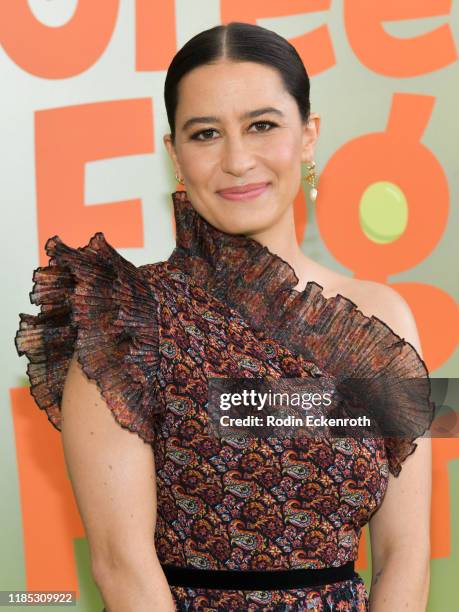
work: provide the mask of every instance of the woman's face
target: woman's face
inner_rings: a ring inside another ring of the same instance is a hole
[[[224,60],[214,64],[200,66],[184,76],[179,85],[179,98],[176,114],[176,139],[174,147],[169,134],[163,138],[179,176],[183,177],[185,189],[195,209],[209,222],[222,231],[255,235],[274,226],[292,205],[301,184],[301,162],[313,160],[313,149],[318,130],[318,118],[311,117],[308,124],[303,123],[295,100],[286,90],[276,69],[253,62],[236,62]],[[253,183],[266,184],[265,188],[242,196],[225,196],[220,191]]]

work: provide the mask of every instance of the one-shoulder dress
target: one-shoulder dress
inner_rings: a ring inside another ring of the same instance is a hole
[[[152,447],[156,466],[157,516],[154,544],[160,563],[173,566],[217,570],[276,570],[338,567],[357,559],[360,532],[383,502],[390,473],[398,477],[404,459],[416,449],[415,439],[395,437],[313,439],[309,437],[279,439],[238,436],[218,437],[211,431],[206,405],[210,378],[310,377],[318,374],[374,377],[381,373],[391,376],[429,379],[426,365],[414,348],[377,317],[366,317],[349,298],[339,295],[325,299],[322,286],[311,280],[301,292],[295,289],[299,281],[291,265],[250,237],[223,232],[206,221],[194,208],[185,191],[172,192],[177,243],[168,260],[139,266],[123,258],[98,231],[85,247],[71,248],[56,235],[45,243],[50,265],[34,269],[30,302],[41,307],[37,315],[21,313],[14,343],[19,355],[26,354],[31,395],[56,429],[61,429],[61,400],[67,370],[75,348],[83,371],[95,382],[118,424],[137,434]],[[328,584],[298,588],[240,589],[170,586],[177,610],[368,611],[369,596],[362,578],[357,572],[353,578]],[[434,407],[427,395],[420,409],[431,423]]]

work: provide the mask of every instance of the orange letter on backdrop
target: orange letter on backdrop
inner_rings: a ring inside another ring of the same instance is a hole
[[[324,242],[339,262],[354,272],[356,277],[386,282],[388,276],[410,269],[429,255],[440,241],[447,223],[449,204],[448,184],[443,168],[435,156],[421,141],[435,101],[434,97],[411,94],[395,94],[387,125],[385,131],[362,135],[345,144],[332,155],[320,176],[316,216]],[[416,283],[400,283],[393,285],[408,301],[420,326],[421,339],[433,341],[425,346],[426,362],[431,370],[436,368],[452,354],[458,342],[458,313],[454,300],[442,289]],[[409,208],[408,223],[404,232],[397,240],[384,244],[377,243],[368,238],[361,227],[359,214],[361,197],[367,187],[380,181],[391,181],[403,191]]]
[[[438,243],[446,227],[449,205],[449,190],[444,170],[436,157],[421,141],[432,112],[435,101],[435,97],[412,94],[394,94],[386,130],[358,136],[335,151],[321,174],[319,194],[327,201],[318,200],[317,217],[324,240],[330,250],[341,263],[355,272],[356,276],[384,282],[389,274],[395,274],[413,267],[429,255]],[[362,230],[359,218],[360,197],[368,186],[379,181],[389,181],[395,183],[404,193],[409,207],[408,224],[403,234],[398,239],[386,244],[379,244],[369,239]]]
[[[386,0],[379,2],[356,0],[344,0],[344,21],[350,45],[358,58],[369,69],[386,76],[403,78],[421,75],[440,69],[456,61],[457,54],[450,26],[445,23],[431,32],[407,38],[394,37],[384,30],[383,22],[431,17],[451,14],[451,0]]]
[[[153,71],[166,70],[176,51],[177,46],[176,29],[175,0],[161,0],[161,2],[155,2],[151,0],[136,0],[136,71]]]
[[[77,75],[85,71],[97,61],[107,47],[115,27],[118,11],[119,0],[79,0],[74,14],[67,24],[57,27],[50,27],[43,24],[35,18],[26,0],[15,0],[11,2],[0,2],[0,38],[6,52],[13,61],[24,70],[36,76],[48,79],[61,79]]]
[[[65,465],[61,440],[59,432],[50,426],[44,413],[38,409],[28,387],[23,387],[10,390],[15,441],[17,467],[24,546],[23,550],[25,563],[25,590],[73,590],[78,592],[78,580],[74,548],[74,539],[85,537],[84,528],[77,508]]]
[[[114,247],[143,247],[144,236],[141,203],[139,199],[87,206],[84,202],[85,163],[120,156],[152,153],[154,149],[152,107],[151,98],[87,104],[40,111],[35,114],[38,235],[41,265],[48,261],[43,249],[46,239],[57,233],[64,240],[76,246],[84,245],[96,231],[103,231]]]
[[[233,21],[241,21],[256,24],[257,20],[262,18],[287,16],[295,14],[324,11],[328,11],[332,0],[290,0],[282,3],[277,0],[221,0],[221,21],[223,25]],[[324,25],[306,34],[288,39],[290,43],[294,46],[305,64],[309,76],[322,72],[335,65],[336,61],[328,27]]]
[[[451,517],[452,499],[449,472],[450,463],[459,460],[459,438],[432,438],[432,451],[433,465],[432,476],[434,485],[432,491],[432,504],[431,535],[432,539],[431,552],[431,558],[448,558],[452,555],[451,548],[452,533],[451,524],[457,525],[457,515]],[[454,546],[457,550],[457,539]]]

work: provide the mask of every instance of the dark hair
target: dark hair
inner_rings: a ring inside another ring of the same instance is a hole
[[[190,39],[175,55],[167,71],[164,90],[165,105],[173,142],[175,143],[175,117],[178,100],[178,85],[183,76],[198,66],[215,63],[223,58],[235,61],[249,61],[267,65],[278,70],[286,89],[295,98],[303,123],[308,120],[310,112],[310,81],[305,67],[295,48],[284,38],[273,31],[260,26],[241,22],[232,22],[226,25],[219,25],[201,32]]]

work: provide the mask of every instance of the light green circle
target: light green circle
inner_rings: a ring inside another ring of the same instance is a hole
[[[408,205],[404,193],[396,184],[386,181],[380,181],[372,184],[365,190],[361,198],[359,206],[359,219],[362,230],[369,239],[380,244],[385,244],[393,241],[397,239],[402,235],[406,228],[408,220]]]

